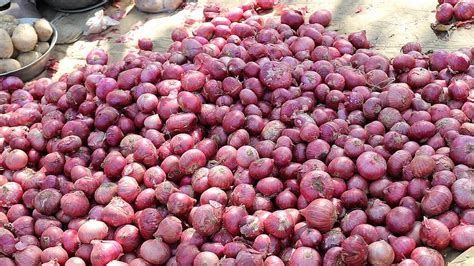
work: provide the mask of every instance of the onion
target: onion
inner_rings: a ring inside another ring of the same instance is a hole
[[[368,250],[368,262],[372,264],[373,265],[387,265],[392,264],[395,258],[395,255],[393,250],[391,246],[385,241],[381,240],[382,241],[377,241],[370,244],[369,243]]]
[[[388,230],[396,234],[403,234],[409,232],[413,227],[415,221],[415,217],[412,211],[409,209],[405,207],[397,207],[389,211],[386,217],[386,225]],[[404,217],[403,221],[398,218],[400,217]]]
[[[302,232],[300,236],[300,240],[303,246],[311,247],[312,246],[318,246],[322,239],[322,235],[321,234],[318,230],[310,228],[308,228]]]
[[[364,208],[367,206],[368,202],[367,195],[361,190],[357,188],[352,188],[342,193],[341,198],[342,203],[344,207],[349,208],[355,208],[360,207]]]
[[[48,227],[42,234],[40,240],[41,247],[44,249],[55,246],[61,242],[62,238],[63,232],[60,228],[56,227]]]
[[[342,257],[342,248],[340,247],[333,247],[327,251],[324,257],[323,262],[324,265],[341,265],[344,263]]]
[[[198,248],[194,245],[188,244],[182,244],[180,245],[179,245],[176,251],[176,260],[178,264],[181,264],[188,265],[193,262],[195,257],[200,253]],[[165,252],[166,250],[169,255],[169,248],[168,248],[164,250]],[[155,245],[157,240],[152,240],[155,241]],[[151,254],[149,254],[153,256],[155,255]],[[158,247],[160,246],[155,246]]]
[[[171,252],[169,246],[164,243],[156,239],[152,239],[154,240],[146,240],[140,247],[139,251],[140,257],[141,257],[149,263],[154,264],[162,264],[166,262],[171,256]]]
[[[300,247],[295,250],[291,256],[289,261],[289,265],[304,265],[310,263],[316,263],[317,265],[321,264],[322,260],[320,255],[319,254],[315,249],[308,247]]]
[[[368,255],[368,246],[363,239],[363,238],[357,235],[349,237],[343,241],[341,245],[342,249],[342,256],[344,263],[354,265],[363,265],[367,259]]]
[[[59,246],[55,246],[57,247],[51,247],[44,249],[42,253],[41,254],[41,261],[44,263],[53,260],[60,264],[64,264],[67,260],[68,259],[68,255],[66,251],[61,247]]]
[[[466,178],[462,178],[455,181],[452,186],[451,189],[454,201],[458,207],[463,208],[474,208],[474,195],[473,191],[474,187],[474,182],[472,178],[470,179]]]
[[[217,264],[219,263],[219,259],[218,256],[211,252],[205,251],[200,253],[194,258],[193,265],[202,265],[213,264]]]
[[[342,231],[346,234],[350,234],[353,229],[359,225],[364,224],[367,222],[367,218],[365,214],[362,210],[355,210],[350,212],[341,220],[340,224]]]
[[[69,216],[73,218],[75,218],[83,216],[88,212],[90,208],[90,204],[84,192],[80,191],[76,191],[69,193],[62,196],[60,203],[61,210],[65,213],[64,214]],[[74,206],[69,205],[73,202]]]
[[[427,219],[422,222],[420,232],[420,238],[422,242],[429,246],[438,250],[442,250],[446,248],[449,244],[449,229],[442,223],[435,219]]]
[[[391,209],[388,205],[381,201],[377,199],[373,201],[369,202],[369,206],[368,207],[365,211],[366,214],[369,222],[376,225],[380,225],[384,223],[385,222],[385,218],[388,213]]]
[[[425,193],[425,195],[421,201],[421,205],[423,213],[430,216],[438,215],[448,210],[451,204],[453,197],[449,189],[440,185],[438,185],[433,187]]]
[[[40,191],[36,196],[34,201],[35,209],[42,213],[46,215],[50,215],[55,213],[59,210],[60,206],[60,201],[62,196],[60,192],[58,190],[54,189],[47,189]]]
[[[99,265],[105,265],[109,262],[116,259],[121,255],[122,251],[123,251],[121,246],[118,242],[114,241],[104,241],[106,240],[101,241],[97,240],[98,241],[93,241],[93,247],[90,256],[91,263]]]
[[[447,63],[451,70],[456,71],[466,71],[469,66],[470,59],[467,55],[461,52],[453,52],[455,53],[450,53],[447,57]],[[455,15],[456,17],[456,13],[455,11]]]
[[[399,204],[401,199],[406,195],[407,191],[407,187],[404,183],[400,182],[393,182],[393,183],[389,185],[383,190],[384,196],[385,201],[391,206],[395,206]]]
[[[436,250],[424,247],[419,247],[415,249],[414,249],[410,257],[415,261],[421,266],[428,265],[444,265],[444,259],[442,255],[438,252]]]
[[[193,210],[190,214],[190,219],[191,223],[198,233],[205,236],[211,235],[217,232],[220,228],[222,221],[222,205],[216,202],[212,201],[208,204],[202,205]]]
[[[395,261],[397,262],[401,261],[409,256],[411,253],[416,247],[416,242],[411,238],[405,236],[402,236],[398,237],[389,237],[389,242],[394,252],[395,256]]]
[[[181,27],[172,31],[172,44],[163,52],[153,51],[153,40],[146,38],[138,40],[139,51],[127,54],[123,59],[108,65],[108,55],[103,49],[91,49],[86,56],[86,65],[53,81],[47,77],[26,84],[18,77],[0,78],[0,236],[1,264],[56,265],[191,265],[222,264],[289,265],[310,264],[439,265],[443,259],[437,251],[451,247],[461,251],[472,246],[470,227],[474,222],[473,166],[474,124],[472,48],[423,54],[421,42],[409,42],[402,47],[400,55],[390,58],[373,50],[366,32],[362,30],[345,35],[325,28],[331,24],[332,14],[326,10],[317,10],[305,21],[305,11],[275,6],[281,18],[266,18],[262,15],[276,5],[272,0],[259,0],[226,10],[213,3],[203,8],[204,20],[191,30]],[[471,19],[474,9],[471,0],[440,0],[435,14],[439,24]],[[189,18],[185,23],[194,24],[200,18]]]
[[[141,241],[140,233],[138,228],[132,225],[125,225],[120,227],[115,231],[114,240],[118,242],[122,247],[125,253],[126,252],[130,252],[136,249],[139,245]]]
[[[304,196],[307,201],[312,201],[319,197],[328,198],[326,199],[332,198],[334,190],[334,186],[330,176],[326,173],[322,171],[312,171],[305,174],[301,180],[300,185],[301,190],[301,194]]]
[[[164,242],[171,244],[175,243],[180,240],[181,233],[183,229],[182,230],[182,225],[180,220],[176,217],[172,216],[168,216],[160,222],[160,223],[157,230],[154,235],[156,237],[160,237],[162,238]]]
[[[172,213],[176,215],[183,215],[187,213],[191,210],[193,205],[196,200],[183,193],[179,192],[176,192],[169,195],[167,206],[168,210]]]
[[[42,252],[40,248],[38,247],[33,245],[29,245],[24,249],[16,253],[15,252],[15,257],[14,257],[16,265],[39,265],[41,262],[41,256]]]
[[[327,27],[331,21],[332,19],[332,15],[330,11],[323,9],[315,11],[311,16],[310,15],[309,22],[312,24],[317,23],[325,27]]]
[[[266,232],[278,238],[285,238],[289,236],[292,232],[295,224],[293,218],[285,211],[275,211],[266,218],[264,222],[264,228]]]
[[[386,173],[387,167],[385,159],[381,156],[374,152],[367,151],[361,154],[357,159],[356,163],[358,172],[365,178],[369,180],[376,180],[382,177]]]
[[[330,230],[333,226],[337,218],[336,210],[332,202],[326,199],[316,199],[309,204],[306,208],[300,211],[302,215],[306,218],[307,223],[312,227],[322,232],[326,232]]]
[[[357,226],[351,231],[351,235],[359,235],[363,237],[366,243],[370,245],[372,243],[380,239],[380,237],[375,227],[372,226],[368,224],[361,224]]]
[[[473,245],[473,241],[474,241],[472,232],[474,231],[474,226],[472,225],[461,225],[453,228],[450,233],[451,246],[455,249],[461,251],[463,251],[467,249]]]

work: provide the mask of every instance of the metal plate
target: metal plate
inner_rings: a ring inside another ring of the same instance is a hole
[[[35,61],[19,69],[12,71],[0,74],[0,77],[5,76],[14,76],[18,77],[24,81],[28,81],[32,79],[41,73],[46,67],[50,58],[51,51],[53,50],[57,41],[58,34],[57,30],[54,25],[50,23],[53,30],[53,34],[49,42],[50,46],[48,50],[39,58]],[[21,18],[17,20],[19,24],[32,24],[39,19],[36,18]]]
[[[107,2],[108,4],[108,0],[104,0],[98,3],[84,8],[78,9],[74,9],[70,10],[66,9],[59,9],[55,8],[55,10],[66,13],[80,13],[88,11],[96,8],[106,4]]]

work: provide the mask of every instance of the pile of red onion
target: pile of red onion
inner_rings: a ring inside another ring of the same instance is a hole
[[[474,0],[438,0],[439,5],[437,6],[435,15],[436,21],[442,24],[447,24],[451,23],[455,21],[466,21],[470,20],[474,18]]]
[[[474,84],[473,48],[450,52],[440,50],[426,55],[419,43],[411,42],[402,47],[402,54],[390,59],[372,49],[364,31],[344,35],[325,28],[331,23],[331,13],[323,9],[306,18],[299,10],[285,9],[278,18],[259,16],[260,11],[273,8],[273,0],[259,0],[228,11],[209,5],[204,10],[204,22],[196,25],[192,33],[184,28],[174,29],[168,52],[154,52],[152,40],[143,39],[139,41],[140,53],[127,55],[121,62],[107,65],[108,57],[104,50],[96,49],[88,53],[86,66],[55,81],[43,78],[26,85],[17,77],[7,77],[0,82],[0,192],[0,265],[218,265],[411,265],[430,266],[445,265],[441,251],[449,247],[462,252],[474,245]]]

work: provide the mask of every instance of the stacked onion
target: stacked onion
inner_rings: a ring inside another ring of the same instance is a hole
[[[87,65],[54,81],[46,78],[27,84],[12,76],[0,82],[0,163],[4,170],[0,176],[0,265],[87,265],[286,265],[341,265],[392,265],[445,265],[440,252],[449,247],[462,251],[474,245],[474,68],[471,64],[474,50],[436,51],[430,55],[423,54],[421,44],[412,42],[402,47],[402,54],[390,59],[374,51],[363,30],[346,36],[325,28],[331,23],[331,12],[319,9],[306,20],[299,10],[285,9],[279,18],[264,18],[258,13],[273,7],[273,1],[263,1],[228,10],[208,5],[204,10],[204,22],[197,24],[192,32],[184,28],[175,29],[171,35],[173,42],[165,53],[153,51],[153,42],[147,38],[139,41],[140,52],[129,54],[120,62],[108,65],[107,53],[96,48],[87,55]]]

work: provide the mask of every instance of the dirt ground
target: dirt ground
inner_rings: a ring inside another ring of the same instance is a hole
[[[474,30],[467,28],[453,28],[441,37],[437,36],[431,28],[431,24],[435,21],[434,16],[437,0],[318,0],[280,0],[281,4],[308,10],[307,18],[312,11],[323,8],[330,10],[333,14],[333,22],[329,28],[344,33],[362,30],[366,30],[368,38],[375,44],[375,49],[381,50],[386,56],[393,56],[399,53],[400,47],[407,42],[415,40],[422,42],[424,47],[424,51],[439,49],[453,50],[463,47],[472,47],[474,43]],[[72,44],[66,45],[58,45],[55,50],[54,57],[60,62],[55,77],[70,71],[79,64],[84,64],[84,58],[88,51],[94,47],[102,47],[110,52],[111,62],[119,61],[128,51],[136,49],[137,39],[147,37],[154,40],[155,49],[159,51],[165,51],[171,42],[170,33],[176,27],[183,26],[186,19],[200,19],[202,15],[202,7],[207,3],[218,3],[224,8],[231,8],[248,1],[230,0],[202,0],[186,4],[184,8],[172,13],[154,14],[142,13],[133,7],[133,1],[127,0],[121,0],[117,6],[109,6],[106,10],[106,14],[113,15],[121,12],[126,14],[120,21],[120,25],[111,28],[99,35],[84,37]],[[91,16],[93,11],[82,15],[75,14],[65,18],[65,22],[69,21],[72,27],[77,30],[78,26],[76,21],[78,17]],[[82,19],[81,24],[86,20]],[[270,16],[275,14],[266,14]]]

